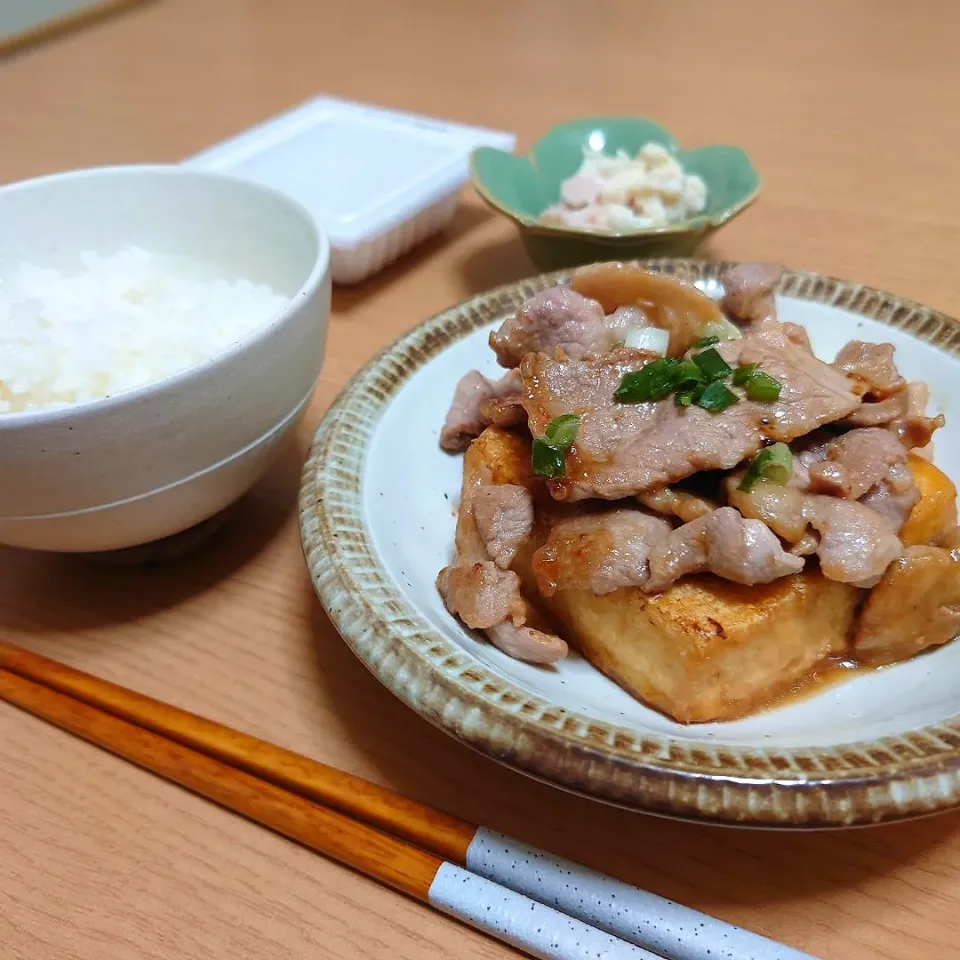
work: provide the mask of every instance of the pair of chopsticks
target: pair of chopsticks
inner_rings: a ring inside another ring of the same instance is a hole
[[[799,960],[809,955],[529,846],[487,828],[454,817],[355,776],[6,643],[0,642],[0,698],[22,709],[466,923],[533,956],[561,960],[588,958],[651,960]]]

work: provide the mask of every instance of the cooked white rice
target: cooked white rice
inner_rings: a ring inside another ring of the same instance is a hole
[[[56,407],[107,397],[162,378],[211,358],[264,326],[288,301],[269,287],[244,280],[209,279],[134,246],[109,256],[86,252],[81,257],[82,270],[64,272],[24,262],[0,276],[0,415]]]

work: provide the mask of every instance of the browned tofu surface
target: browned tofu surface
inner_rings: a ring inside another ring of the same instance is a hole
[[[827,657],[845,652],[861,590],[826,578],[814,567],[765,586],[746,587],[708,575],[681,580],[659,596],[649,597],[637,588],[624,588],[601,598],[583,591],[560,591],[547,604],[567,627],[566,636],[590,661],[634,696],[683,723],[736,719],[771,702],[808,677],[815,664]]]
[[[909,546],[900,558],[892,563],[878,584],[869,593],[857,625],[855,653],[862,662],[875,665],[889,664],[907,659],[926,649],[948,643],[960,633],[960,550],[950,550],[933,546]]]

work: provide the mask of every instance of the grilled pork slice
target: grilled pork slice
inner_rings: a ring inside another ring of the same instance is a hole
[[[521,422],[525,416],[520,400],[522,384],[517,372],[512,370],[496,381],[491,381],[475,370],[464,375],[458,383],[441,432],[440,447],[453,453],[465,450],[472,439],[478,436],[486,426],[495,423],[501,426],[508,426]]]
[[[855,653],[861,661],[878,665],[904,660],[928,648],[944,644],[960,634],[960,551],[930,546],[913,546],[907,548],[902,556],[891,564],[884,576],[869,594],[858,621],[855,639]]]
[[[862,396],[864,402],[850,415],[843,420],[841,425],[852,427],[884,427],[894,434],[908,450],[923,450],[928,458],[932,458],[931,438],[934,432],[945,424],[943,414],[932,417],[926,415],[929,392],[926,384],[921,381],[906,382],[897,369],[893,360],[894,348],[890,343],[876,344],[854,340],[846,344],[837,355],[832,365],[848,376],[855,392]]]
[[[804,560],[784,551],[780,541],[762,521],[744,518],[735,508],[729,506],[720,508],[681,526],[672,532],[652,549],[649,559],[650,575],[645,587],[647,592],[662,591],[681,578],[694,573],[710,572],[727,580],[746,585],[763,584],[800,571],[804,565]]]
[[[655,512],[667,516],[673,516],[686,523],[705,515],[717,508],[719,504],[714,497],[675,486],[665,487],[637,495],[637,499],[642,505]]]
[[[530,442],[498,428],[491,428],[468,448],[464,461],[464,476],[456,530],[456,556],[453,564],[440,571],[436,584],[448,610],[471,628],[484,630],[492,643],[514,658],[535,663],[551,663],[567,655],[567,644],[549,630],[535,606],[522,594],[519,574],[501,566],[521,548],[529,535],[533,512],[530,488],[532,484],[529,465]]]
[[[854,340],[847,343],[838,353],[832,365],[855,381],[857,392],[879,402],[903,391],[907,384],[897,369],[893,360],[894,348],[890,343],[872,343]]]
[[[772,402],[752,401],[740,391],[740,402],[719,412],[710,412],[698,406],[678,407],[672,398],[636,404],[617,403],[613,396],[624,374],[641,369],[650,357],[624,348],[594,359],[558,360],[543,354],[529,354],[521,364],[525,405],[532,434],[542,435],[553,418],[573,412],[580,416],[580,428],[567,460],[567,477],[550,481],[550,491],[557,500],[619,499],[656,490],[699,471],[734,468],[770,440],[788,442],[849,414],[862,403],[846,377],[798,346],[779,330],[719,344],[716,349],[730,365],[754,363],[781,383],[780,399]]]
[[[723,277],[725,292],[722,302],[723,309],[737,320],[748,326],[776,319],[775,292],[783,274],[783,267],[772,263],[758,262],[739,264],[726,270]]]
[[[549,597],[560,589],[579,588],[604,596],[623,586],[644,586],[649,578],[649,558],[651,551],[671,534],[671,524],[662,517],[654,516],[634,507],[616,509],[585,514],[564,519],[552,526],[545,544],[537,550],[533,558],[532,567],[540,593]]]
[[[733,507],[718,508],[673,530],[668,520],[631,506],[611,510],[599,510],[561,520],[551,527],[546,543],[535,552],[531,566],[541,593],[549,597],[561,589],[584,589],[603,596],[622,587],[639,587],[649,593],[662,592],[680,578],[705,571],[741,584],[766,583],[803,569],[803,559],[784,551],[779,539],[760,520],[745,520]]]
[[[892,468],[905,463],[908,451],[894,434],[882,428],[873,427],[853,429],[835,439],[828,445],[825,459],[809,467],[810,488],[814,491],[857,500],[887,478]]]
[[[859,502],[883,516],[894,531],[900,531],[915,507],[921,499],[921,493],[914,480],[913,473],[906,464],[900,463],[891,466],[885,478],[860,498]]]
[[[489,343],[501,365],[507,367],[517,367],[525,355],[532,352],[552,353],[558,347],[568,356],[578,358],[586,355],[603,353],[615,344],[617,337],[615,332],[608,327],[603,309],[596,301],[584,296],[567,286],[557,286],[537,293],[523,303],[514,316],[507,318],[498,330],[490,334]]]
[[[748,494],[738,489],[741,473],[733,473],[723,482],[730,502],[745,516],[763,521],[798,554],[817,553],[826,576],[870,588],[886,570],[887,566],[903,552],[902,547],[922,544],[945,545],[957,526],[956,488],[948,476],[930,462],[914,453],[890,468],[885,478],[856,502],[836,497],[810,494],[803,480],[803,454],[794,457],[794,475],[787,487],[761,481]]]
[[[772,263],[757,262],[736,265],[726,270],[722,278],[725,294],[721,301],[723,311],[736,321],[745,333],[777,337],[784,336],[805,351],[812,354],[812,349],[807,331],[802,325],[777,320],[775,293],[785,270],[780,266]]]
[[[802,555],[815,552],[820,560],[822,571],[830,579],[865,587],[872,586],[882,575],[889,563],[901,553],[901,544],[891,523],[884,515],[864,504],[831,496],[810,494],[796,487],[760,482],[748,492],[739,490],[740,474],[732,474],[726,482],[729,501],[743,516],[763,522],[776,534],[794,546],[792,552]]]

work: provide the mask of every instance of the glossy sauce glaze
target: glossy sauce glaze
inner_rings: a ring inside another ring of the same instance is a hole
[[[859,675],[875,672],[879,667],[861,664],[850,655],[827,657],[818,663],[810,673],[771,701],[761,712],[779,708],[820,694],[832,687],[853,679]]]

